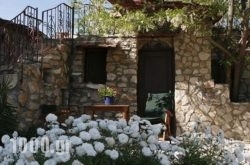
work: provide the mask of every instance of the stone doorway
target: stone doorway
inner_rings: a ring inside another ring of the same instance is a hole
[[[144,116],[144,112],[148,93],[165,93],[170,91],[168,90],[174,91],[174,75],[175,71],[174,62],[174,53],[173,49],[169,47],[165,44],[160,42],[154,42],[150,42],[146,44],[139,50],[138,55],[138,76],[137,97],[138,111],[138,115]]]

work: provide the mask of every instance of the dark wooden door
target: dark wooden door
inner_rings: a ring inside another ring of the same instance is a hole
[[[167,47],[161,46],[163,45],[158,45],[156,44],[155,46],[151,46],[142,48],[139,52],[138,71],[138,84],[137,88],[138,92],[137,93],[138,115],[143,116],[144,114],[145,107],[148,93],[165,93],[169,91],[169,90],[174,91],[174,57],[173,50]]]

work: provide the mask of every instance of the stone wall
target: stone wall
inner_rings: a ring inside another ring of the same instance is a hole
[[[84,65],[85,57],[84,53],[87,46],[106,46],[108,50],[106,72],[107,70],[107,80],[106,85],[112,86],[118,90],[117,103],[130,105],[130,115],[136,114],[137,108],[137,72],[138,50],[146,43],[153,39],[151,38],[117,38],[103,39],[100,41],[96,38],[80,39],[82,43],[78,43],[75,48],[72,58],[71,69],[72,74],[68,75],[68,62],[69,48],[65,45],[59,45],[54,48],[43,49],[40,53],[43,58],[43,63],[27,64],[23,65],[23,76],[19,75],[19,82],[16,87],[12,90],[10,100],[17,107],[20,114],[21,124],[21,128],[25,128],[28,123],[33,123],[39,117],[40,111],[40,105],[44,104],[61,106],[70,104],[71,109],[81,113],[84,109],[84,105],[95,103],[101,103],[102,99],[97,94],[97,90],[100,84],[90,84],[84,82]],[[219,129],[224,129],[226,137],[249,140],[250,130],[250,103],[231,103],[229,97],[229,89],[227,85],[215,84],[211,78],[211,55],[209,42],[205,39],[196,37],[192,35],[182,33],[172,38],[165,37],[156,39],[165,43],[174,48],[175,54],[175,109],[177,125],[177,135],[188,130],[194,121],[201,120],[204,125],[211,125],[215,133]],[[108,113],[103,115],[106,117],[121,117],[121,114],[116,114]],[[19,66],[19,73],[21,73],[21,66]],[[69,85],[69,77],[71,80]]]
[[[92,37],[94,38],[82,38],[75,50],[72,66],[72,73],[71,77],[72,81],[70,95],[70,104],[73,109],[82,112],[84,109],[84,105],[87,105],[95,103],[101,103],[104,101],[98,95],[97,90],[102,84],[93,84],[84,82],[84,71],[85,51],[89,46],[94,47],[98,47],[98,44],[102,43],[102,44],[109,40],[109,43],[105,45],[108,51],[107,54],[106,68],[107,76],[107,82],[103,85],[107,85],[116,89],[118,93],[115,99],[115,102],[121,104],[130,104],[130,113],[135,115],[137,103],[136,96],[137,72],[136,39],[108,39],[104,40]],[[105,113],[104,116],[111,117],[120,117],[123,115],[121,114]]]
[[[176,73],[175,97],[177,128],[177,134],[187,131],[194,122],[200,120],[206,126],[211,126],[214,132],[217,132],[220,128],[224,131],[226,137],[231,138],[249,140],[250,138],[250,103],[231,103],[229,97],[229,89],[227,85],[215,84],[211,78],[211,59],[210,46],[207,40],[190,35],[179,34],[175,40]]]
[[[69,77],[68,70],[69,72],[68,62],[68,58],[70,51],[69,47],[67,45],[59,44],[56,47],[52,48],[43,49],[40,53],[41,53],[43,57],[42,66],[41,68],[43,73],[43,89],[41,95],[43,96],[41,100],[40,104],[55,105],[60,106],[68,103],[63,102],[62,99],[63,91],[67,91],[68,90],[69,82]]]
[[[196,37],[192,35],[182,33],[172,38],[165,37],[154,39],[164,43],[175,49],[175,100],[177,128],[177,135],[185,131],[189,130],[191,125],[197,120],[201,120],[204,125],[210,125],[215,133],[220,129],[225,130],[225,136],[237,139],[249,139],[250,104],[246,103],[231,103],[229,97],[229,89],[227,85],[215,84],[211,77],[211,55],[209,42],[205,39]],[[108,48],[107,63],[107,85],[111,86],[118,89],[118,93],[117,102],[121,103],[130,104],[130,115],[136,114],[137,108],[137,100],[136,96],[137,88],[137,60],[138,62],[137,52],[143,45],[152,40],[152,38],[141,38],[137,39],[131,38],[125,38],[121,39],[112,39],[114,46]],[[72,71],[73,71],[72,78],[71,105],[77,110],[83,110],[85,105],[93,103],[102,103],[101,99],[97,94],[98,84],[88,84],[84,83],[84,51],[86,48],[79,46],[75,53]],[[110,118],[111,114],[102,114],[105,115]],[[84,41],[85,46],[89,41]],[[93,43],[100,43],[96,41]],[[119,115],[114,117],[120,117]]]
[[[19,64],[15,66],[15,70],[18,74],[17,75],[17,84],[10,91],[8,98],[8,102],[13,105],[16,109],[18,114],[19,124],[20,122],[19,126],[20,130],[26,130],[35,120],[36,122],[39,117],[40,113],[39,109],[41,97],[40,93],[42,89],[41,90],[42,82],[42,75],[40,69],[40,63],[36,63],[32,64],[27,64],[19,65]]]
[[[20,124],[19,125],[20,130],[26,130],[33,124],[37,124],[41,120],[41,105],[55,105],[60,108],[62,105],[62,89],[67,89],[68,85],[68,75],[67,59],[69,51],[66,45],[59,45],[54,48],[47,48],[40,51],[41,62],[37,63],[18,64],[14,68],[17,73],[17,83],[14,88],[11,89],[8,99],[9,103],[10,103],[16,107]]]

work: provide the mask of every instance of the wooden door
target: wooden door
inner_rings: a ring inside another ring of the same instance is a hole
[[[155,43],[153,44],[144,46],[140,51],[139,49],[138,74],[137,98],[138,110],[138,115],[140,116],[144,116],[144,112],[148,93],[165,93],[169,91],[169,90],[174,91],[174,57],[173,50],[170,48],[163,45],[159,43]]]

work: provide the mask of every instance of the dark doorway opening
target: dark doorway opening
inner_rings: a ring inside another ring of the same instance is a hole
[[[138,79],[137,94],[138,116],[144,116],[145,109],[148,93],[167,93],[170,91],[174,92],[175,79],[174,74],[175,76],[175,68],[174,53],[173,49],[167,46],[157,42],[158,43],[150,43],[144,46],[138,53],[139,58],[138,61]],[[174,127],[170,130],[174,135],[175,125],[175,119],[170,124]],[[175,114],[173,108],[173,114]]]

